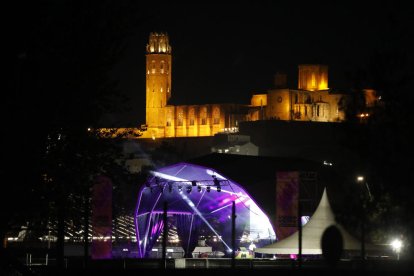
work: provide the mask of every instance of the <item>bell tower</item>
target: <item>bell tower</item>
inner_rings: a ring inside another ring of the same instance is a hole
[[[169,44],[169,39],[167,34],[161,33],[150,33],[149,42],[146,47],[146,122],[149,133],[152,137],[164,137],[164,131],[166,124],[166,107],[171,95],[171,47]]]

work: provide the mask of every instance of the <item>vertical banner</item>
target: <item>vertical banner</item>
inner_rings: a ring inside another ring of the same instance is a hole
[[[291,235],[297,231],[297,223],[299,191],[299,172],[276,172],[276,177],[276,234],[279,241]]]
[[[102,176],[98,176],[92,190],[92,236],[93,236],[91,249],[92,259],[105,259],[112,258],[112,186],[112,182],[108,177]]]

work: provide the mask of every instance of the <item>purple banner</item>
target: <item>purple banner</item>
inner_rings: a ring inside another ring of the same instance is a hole
[[[276,179],[276,234],[278,239],[281,240],[291,235],[297,231],[298,198],[299,192],[299,172],[277,172]]]
[[[102,176],[98,176],[93,187],[92,196],[92,245],[91,249],[92,253],[92,259],[105,259],[112,258],[112,182],[108,177]]]

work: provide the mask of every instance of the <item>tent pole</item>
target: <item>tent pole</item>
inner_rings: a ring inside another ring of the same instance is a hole
[[[168,204],[166,200],[164,203],[163,222],[163,232],[162,251],[162,258],[163,268],[166,269],[166,247],[167,247],[168,231],[167,218]]]
[[[302,214],[302,209],[300,188],[299,187],[298,200],[298,220],[297,218],[298,226],[298,266],[300,269],[302,266],[302,224],[301,220]]]

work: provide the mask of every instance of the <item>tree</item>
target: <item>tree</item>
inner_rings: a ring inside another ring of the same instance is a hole
[[[371,237],[383,243],[389,242],[390,238],[398,233],[404,235],[407,248],[414,240],[411,230],[414,226],[412,215],[414,207],[410,198],[414,191],[411,184],[414,159],[408,152],[411,147],[411,142],[414,137],[410,128],[414,122],[414,118],[411,108],[414,101],[411,91],[414,84],[414,73],[411,66],[413,59],[412,53],[403,47],[391,47],[374,53],[369,63],[355,75],[354,82],[356,94],[362,95],[362,88],[371,88],[376,91],[377,103],[369,108],[359,101],[349,114],[352,119],[348,121],[348,133],[346,145],[359,154],[361,158],[360,166],[354,170],[364,175],[369,183],[371,191],[375,201],[371,202],[365,201],[366,207],[370,211]],[[357,112],[369,112],[370,116],[362,122],[356,119]],[[350,185],[355,185],[355,181],[349,180]]]
[[[14,19],[13,42],[10,52],[13,57],[14,74],[11,79],[9,93],[4,102],[2,118],[11,118],[5,124],[1,134],[3,145],[8,145],[2,155],[5,166],[0,169],[1,178],[11,180],[5,192],[13,197],[11,206],[2,206],[1,238],[12,225],[20,225],[27,220],[55,214],[59,219],[59,245],[63,245],[63,220],[66,216],[70,205],[80,201],[87,202],[87,193],[95,175],[104,173],[114,177],[123,173],[122,163],[115,162],[120,155],[115,144],[107,139],[98,139],[95,132],[87,130],[99,127],[100,119],[103,114],[118,109],[123,98],[116,87],[116,82],[108,75],[122,54],[130,37],[142,18],[136,17],[134,6],[127,1],[120,4],[110,1],[102,1],[98,3],[63,1],[43,1],[27,8],[31,11],[22,10],[18,3]],[[62,246],[59,261],[62,266]],[[41,228],[46,224],[40,221]]]

